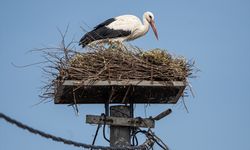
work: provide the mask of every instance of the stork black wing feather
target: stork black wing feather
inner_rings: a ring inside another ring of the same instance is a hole
[[[79,43],[80,46],[81,44],[83,48],[84,47],[90,43],[97,40],[105,39],[109,39],[121,37],[130,35],[131,33],[131,31],[120,30],[116,30],[108,28],[104,26],[102,27],[100,27],[89,32],[84,35],[81,39]]]
[[[105,21],[94,27],[94,29],[97,29],[108,25],[116,20],[115,18],[111,18],[109,19],[108,19]]]

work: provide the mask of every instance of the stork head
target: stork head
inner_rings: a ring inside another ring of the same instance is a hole
[[[154,16],[152,12],[147,11],[147,12],[144,13],[144,16],[149,24],[150,24],[152,28],[157,40],[158,40],[158,35],[157,30],[155,25]]]

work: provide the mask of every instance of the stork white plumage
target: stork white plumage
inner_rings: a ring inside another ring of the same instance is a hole
[[[139,18],[133,15],[124,15],[109,19],[96,26],[93,30],[85,34],[81,39],[79,43],[83,47],[95,41],[110,39],[109,40],[124,42],[122,41],[130,41],[138,38],[145,35],[149,30],[150,25],[151,26],[156,37],[158,40],[158,35],[157,30],[155,25],[154,16],[152,12],[145,12],[143,15],[143,24]]]

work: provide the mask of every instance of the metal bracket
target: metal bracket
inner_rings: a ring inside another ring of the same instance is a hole
[[[112,117],[107,116],[106,115],[105,120],[103,116],[90,115],[86,115],[86,123],[91,124],[103,124],[115,126],[121,126],[136,127],[153,128],[154,128],[155,124],[154,120],[147,118],[130,118]]]
[[[168,109],[162,112],[156,116],[152,118],[151,116],[151,118],[156,121],[157,121],[169,115],[172,111],[171,109]]]

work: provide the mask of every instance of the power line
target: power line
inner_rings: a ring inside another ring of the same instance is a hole
[[[0,117],[9,123],[13,124],[20,128],[28,131],[31,133],[40,135],[42,137],[53,140],[53,141],[60,142],[65,144],[70,145],[77,147],[81,147],[94,150],[147,150],[153,146],[154,140],[150,139],[147,139],[142,145],[138,146],[119,147],[98,146],[91,145],[89,144],[81,143],[70,140],[55,136],[33,128],[18,121],[13,119],[2,113],[0,113]]]

